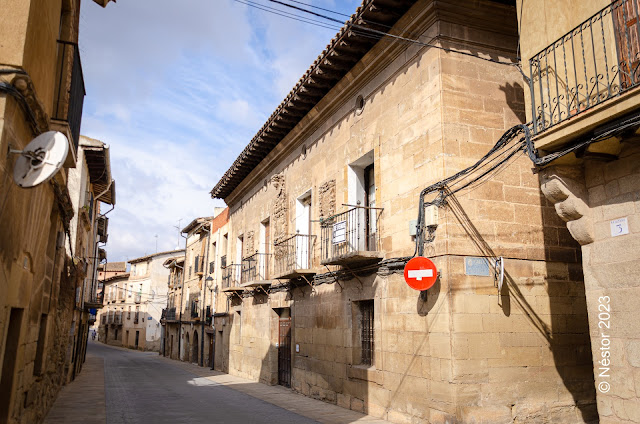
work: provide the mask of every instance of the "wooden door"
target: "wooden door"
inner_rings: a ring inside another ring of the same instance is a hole
[[[616,45],[618,53],[618,59],[620,80],[622,90],[626,89],[638,83],[640,76],[639,70],[640,60],[640,20],[638,14],[640,10],[640,0],[628,0],[613,6],[614,10],[613,16],[616,36]]]
[[[287,387],[291,387],[291,318],[280,318],[279,321],[278,358],[278,384]]]

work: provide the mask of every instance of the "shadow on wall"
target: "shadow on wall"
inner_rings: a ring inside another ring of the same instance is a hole
[[[541,204],[543,208],[545,250],[546,262],[545,285],[549,300],[550,325],[544,322],[525,298],[520,287],[531,289],[537,282],[535,274],[528,278],[520,278],[517,282],[505,269],[505,278],[501,293],[501,307],[505,316],[510,316],[513,307],[518,308],[531,324],[546,341],[548,349],[552,352],[555,367],[585,422],[595,422],[598,417],[595,400],[595,390],[584,286],[581,270],[579,245],[571,238],[565,225],[555,214],[555,210],[541,196]],[[489,258],[497,258],[496,254],[477,229],[463,209],[455,195],[451,195],[448,199],[448,206],[469,237],[482,255]]]
[[[215,336],[214,351],[213,353],[214,357],[214,370],[222,372],[229,373],[230,334],[230,331],[232,327],[232,315],[228,313],[225,313],[214,317]]]
[[[524,90],[522,85],[516,82],[515,84],[507,83],[503,86],[500,86],[499,89],[505,93],[505,99],[507,104],[520,123],[526,123],[526,114],[524,104]]]

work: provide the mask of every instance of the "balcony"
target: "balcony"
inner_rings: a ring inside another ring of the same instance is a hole
[[[537,148],[560,144],[578,135],[592,130],[606,122],[622,116],[638,106],[638,90],[634,90],[640,83],[640,46],[638,10],[636,0],[617,0],[608,5],[531,58],[529,62],[531,86],[532,133],[537,136],[536,143]]]
[[[77,154],[79,139],[84,97],[86,93],[84,83],[83,74],[78,45],[67,41],[57,40],[58,52],[58,57],[56,67],[56,79],[55,98],[52,118],[55,127],[56,121],[66,128],[60,128],[60,130],[70,136],[69,141],[74,144],[69,149],[75,153],[71,155],[73,161]]]
[[[205,321],[206,325],[211,325],[212,323],[212,318],[213,316],[211,306],[206,306],[205,317]]]
[[[138,324],[139,322],[139,313],[137,310],[134,314],[133,324],[134,322],[134,324]]]
[[[230,264],[222,269],[222,289],[238,287],[240,283],[242,275],[242,264]]]
[[[378,262],[385,256],[380,250],[378,229],[380,217],[383,209],[357,206],[328,218],[321,220],[321,264],[326,265],[357,266]]]
[[[135,297],[134,298],[134,302],[138,304],[141,303],[141,293],[136,293]]]
[[[89,297],[89,299],[85,301],[84,305],[86,309],[100,309],[103,307],[104,295],[104,294],[105,293],[101,292]]]
[[[177,308],[174,307],[170,308],[163,309],[161,319],[163,319],[166,321],[176,321],[176,309]]]
[[[270,254],[262,253],[256,253],[243,259],[242,262],[241,281],[243,282],[242,286],[255,285],[255,283],[262,284],[268,279],[269,271],[269,260]]]
[[[312,267],[312,257],[311,253],[316,237],[313,235],[296,234],[276,244],[275,243],[274,262],[274,278],[279,279],[291,279],[303,276],[316,274]]]
[[[114,320],[114,324],[117,325],[122,325],[122,313],[123,312],[119,311],[115,313]]]
[[[191,318],[194,319],[199,319],[199,312],[197,308],[192,308],[190,314]]]

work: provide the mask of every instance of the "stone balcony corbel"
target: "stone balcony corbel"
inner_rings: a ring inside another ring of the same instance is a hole
[[[542,178],[541,189],[546,198],[554,205],[556,212],[563,221],[567,222],[567,227],[572,237],[582,245],[587,245],[594,241],[594,231],[590,208],[586,202],[587,194],[582,168],[575,166],[555,166],[543,169],[540,173]]]

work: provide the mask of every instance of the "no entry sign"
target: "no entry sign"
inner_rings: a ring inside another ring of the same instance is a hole
[[[431,288],[435,283],[438,275],[436,266],[430,259],[423,257],[414,257],[404,266],[404,276],[405,280],[410,287],[416,290],[422,291]]]

